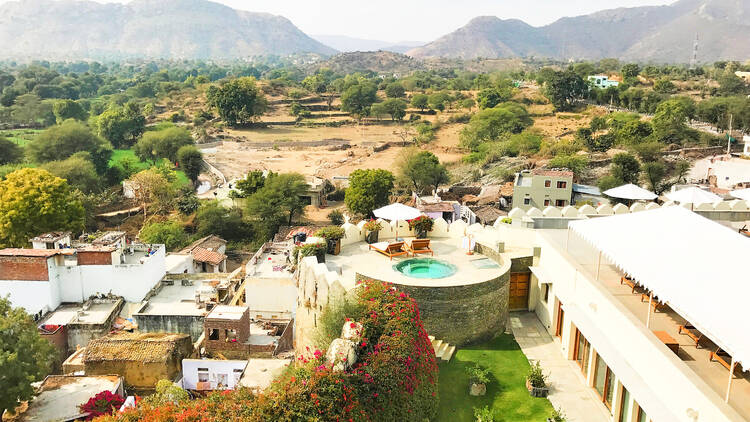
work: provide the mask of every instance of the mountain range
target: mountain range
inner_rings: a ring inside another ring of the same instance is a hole
[[[312,53],[330,57],[340,51],[348,52],[380,50],[407,54],[416,59],[435,57],[464,59],[487,58],[518,58],[595,59],[614,57],[624,60],[662,62],[687,62],[691,60],[695,38],[699,40],[698,61],[711,62],[721,59],[744,60],[750,58],[750,0],[680,0],[670,5],[612,9],[581,16],[563,18],[546,26],[534,27],[519,20],[493,17],[476,17],[465,26],[426,45],[416,42],[392,43],[333,35],[308,36],[284,17],[236,10],[208,0],[134,0],[125,4],[111,3],[103,4],[87,0],[16,0],[0,4],[0,59],[46,59],[50,60],[148,58],[191,59],[240,59],[254,56]],[[346,66],[355,65],[350,61],[362,55],[347,55],[342,58]]]
[[[610,9],[583,16],[563,18],[543,27],[534,27],[518,20],[503,20],[496,17],[477,17],[465,26],[424,46],[410,50],[407,54],[417,58],[442,57],[469,59],[479,58],[538,57],[565,59],[596,59],[612,57],[628,60],[663,62],[689,62],[692,58],[694,41],[697,35],[699,41],[698,60],[704,62],[726,59],[744,60],[750,58],[750,0],[681,0],[671,5]]]
[[[110,3],[104,4],[88,1],[62,0],[21,0],[0,4],[0,58],[41,58],[53,60],[86,59],[114,59],[135,57],[185,59],[222,59],[243,58],[259,55],[285,55],[297,53],[335,54],[335,50],[309,37],[284,17],[236,10],[220,4],[204,0],[135,0],[125,4]]]

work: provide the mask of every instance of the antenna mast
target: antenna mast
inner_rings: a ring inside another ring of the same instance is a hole
[[[697,62],[697,57],[699,45],[699,36],[697,32],[696,31],[695,42],[694,40],[693,50],[693,54],[690,63],[690,69],[693,70],[696,68]]]

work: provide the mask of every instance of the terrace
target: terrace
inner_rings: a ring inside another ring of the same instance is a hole
[[[736,368],[729,392],[730,379],[729,370],[711,356],[719,347],[715,342],[727,342],[714,332],[704,331],[698,342],[678,329],[688,322],[683,315],[689,314],[694,315],[692,323],[699,327],[707,322],[694,317],[701,314],[690,302],[681,301],[683,309],[679,312],[667,303],[655,309],[653,305],[659,300],[651,300],[650,291],[635,281],[630,285],[623,281],[624,273],[618,266],[636,271],[631,262],[616,264],[607,259],[607,254],[612,252],[611,243],[596,249],[572,228],[570,232],[558,230],[544,231],[543,237],[563,256],[575,263],[579,272],[589,280],[593,280],[616,301],[615,308],[629,311],[628,319],[634,322],[636,330],[644,333],[646,343],[650,344],[654,353],[651,361],[638,362],[644,366],[635,369],[641,372],[650,365],[655,372],[661,372],[666,362],[676,369],[712,402],[716,403],[725,399],[733,409],[745,418],[750,418],[750,376],[740,368]],[[722,271],[717,271],[714,278],[706,278],[697,287],[702,288],[701,305],[712,309],[711,313],[717,315],[732,315],[736,310],[732,300],[712,300],[719,296],[725,296],[740,293],[729,291],[719,283]],[[697,265],[712,268],[736,261],[730,255],[723,262],[715,262],[703,252],[706,247],[692,244],[686,247],[694,251],[688,259],[700,261]],[[655,265],[656,260],[665,260],[656,265],[662,268],[671,268],[674,273],[680,273],[679,267],[687,267],[686,263],[669,260],[662,254],[654,254],[651,258],[639,260],[643,266]],[[684,278],[679,281],[679,290],[687,292],[696,287]],[[631,339],[635,347],[636,339],[624,332],[607,332],[608,336]],[[616,239],[624,234],[606,230],[609,239]],[[609,307],[604,303],[591,303],[594,309],[604,309]],[[690,226],[694,232],[698,231],[696,226],[704,223],[696,219]],[[689,218],[704,219],[691,212]],[[641,233],[632,230],[630,235],[638,237]],[[661,244],[661,248],[674,249],[671,245]],[[732,362],[731,357],[726,357],[727,367]],[[652,374],[640,374],[645,380]],[[644,245],[641,252],[647,253],[648,247]],[[689,213],[680,209],[676,214]],[[584,231],[588,239],[591,235],[589,231]],[[711,248],[718,248],[719,244],[707,246]],[[620,353],[627,355],[627,351],[620,349]],[[687,238],[679,241],[690,243]]]

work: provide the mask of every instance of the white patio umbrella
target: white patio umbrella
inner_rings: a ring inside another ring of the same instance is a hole
[[[696,187],[689,187],[684,189],[666,194],[666,197],[671,200],[682,203],[691,203],[691,210],[695,204],[712,203],[723,200],[722,198],[715,194]]]
[[[737,190],[730,192],[730,195],[736,198],[744,200],[750,201],[750,188],[746,188],[746,189]]]
[[[603,192],[605,195],[616,198],[632,200],[652,200],[658,197],[652,192],[633,184],[626,184]]]
[[[396,222],[396,239],[398,239],[398,221],[404,221],[413,219],[418,217],[422,214],[418,209],[404,205],[400,203],[394,203],[378,209],[374,210],[373,213],[377,218],[379,218]]]

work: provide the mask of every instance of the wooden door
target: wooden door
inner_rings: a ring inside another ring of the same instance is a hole
[[[528,302],[530,278],[530,273],[511,273],[510,278],[509,310],[513,310],[528,309]]]
[[[564,319],[564,311],[561,302],[558,302],[557,315],[556,327],[555,334],[556,337],[562,338],[563,325]]]

